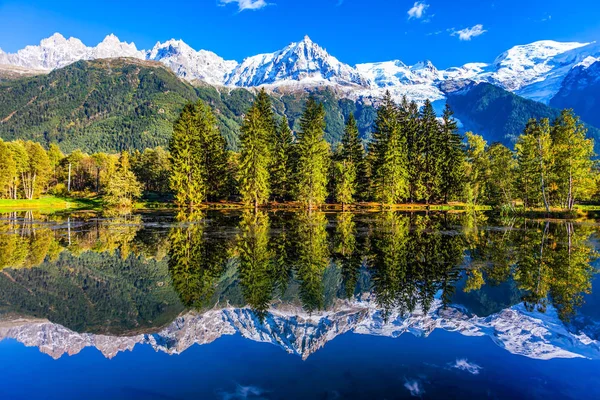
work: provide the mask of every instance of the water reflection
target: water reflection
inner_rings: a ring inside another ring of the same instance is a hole
[[[417,315],[442,321],[448,326],[469,320],[469,326],[488,324],[476,319],[501,314],[515,305],[518,315],[529,312],[555,314],[568,326],[591,291],[594,273],[596,225],[591,222],[515,220],[491,221],[484,215],[443,213],[431,214],[383,212],[366,214],[313,212],[309,213],[224,212],[206,211],[175,215],[151,213],[113,218],[45,217],[31,213],[5,215],[0,222],[0,304],[1,314],[44,318],[77,332],[118,335],[156,332],[191,310],[205,316],[217,309],[222,320],[231,311],[270,327],[284,314],[324,317],[324,311],[345,317],[348,329],[358,329],[356,323],[372,317],[383,321],[373,331],[406,322]]]

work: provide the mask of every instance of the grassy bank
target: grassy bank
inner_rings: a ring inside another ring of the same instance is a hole
[[[44,212],[52,212],[64,210],[99,210],[102,206],[101,200],[97,197],[83,198],[74,198],[50,196],[45,196],[40,198],[31,200],[19,199],[0,199],[0,212],[26,211],[30,210]]]

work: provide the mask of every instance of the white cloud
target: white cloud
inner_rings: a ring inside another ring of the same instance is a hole
[[[262,389],[255,386],[248,386],[236,385],[236,390],[232,392],[220,392],[222,400],[243,400],[251,398],[254,399],[259,399],[265,397],[263,396],[266,392]]]
[[[410,392],[411,396],[416,397],[420,397],[424,392],[424,391],[419,381],[415,380],[406,380],[404,386]]]
[[[237,3],[239,11],[252,10],[257,10],[265,7],[269,4],[264,0],[220,0],[220,4],[224,5],[232,3]]]
[[[478,375],[480,371],[483,368],[478,365],[468,361],[467,359],[457,359],[455,363],[452,367],[461,370],[466,371],[474,375]]]
[[[458,36],[460,40],[465,41],[470,41],[474,37],[479,36],[483,34],[488,31],[483,29],[483,25],[478,24],[470,28],[466,28],[458,31],[452,30],[451,33],[452,36]]]
[[[414,19],[419,19],[423,17],[425,15],[426,11],[429,7],[429,5],[424,2],[416,1],[418,2],[415,2],[412,8],[408,10],[407,15],[408,13],[409,19],[416,18]]]

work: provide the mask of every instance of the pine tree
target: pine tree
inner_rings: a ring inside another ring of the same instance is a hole
[[[344,211],[346,205],[354,202],[357,187],[356,182],[356,168],[352,161],[342,160],[334,162],[335,168],[335,175],[336,177],[335,181],[334,196],[336,201],[342,204],[342,208]]]
[[[241,150],[239,170],[239,187],[242,198],[245,203],[254,207],[255,211],[268,200],[270,191],[269,182],[269,172],[270,158],[268,142],[268,133],[257,104],[254,104],[246,114],[242,128],[242,133],[240,138],[241,146]]]
[[[458,197],[463,193],[464,177],[464,163],[465,159],[462,147],[462,138],[458,131],[458,127],[456,121],[453,117],[453,112],[447,103],[442,118],[440,148],[440,157],[439,161],[440,167],[440,193],[445,204],[451,199]]]
[[[409,187],[409,200],[412,203],[424,197],[424,188],[421,173],[424,159],[422,151],[423,145],[422,143],[423,139],[420,130],[419,108],[415,101],[408,103],[406,97],[403,98],[402,107],[406,113],[406,120],[403,128],[405,132],[406,139]]]
[[[384,204],[390,204],[399,203],[408,196],[408,178],[406,141],[402,134],[399,122],[399,111],[389,92],[387,92],[378,110],[373,137],[371,161],[373,174],[375,199]]]
[[[276,130],[276,134],[273,149],[271,169],[271,189],[272,197],[279,201],[285,201],[291,199],[292,193],[292,180],[293,169],[292,160],[293,134],[289,127],[287,118],[283,116]]]
[[[201,204],[205,199],[216,200],[225,196],[229,180],[229,166],[225,140],[219,132],[216,119],[208,106],[199,100],[195,105],[186,105],[174,125],[174,129],[169,148],[172,161],[171,187],[176,194],[175,199],[179,206],[195,207]]]
[[[421,127],[423,159],[422,169],[419,173],[422,178],[424,189],[424,199],[427,204],[435,201],[439,198],[441,170],[440,165],[441,152],[440,137],[440,127],[437,121],[435,112],[430,101],[426,100],[421,113]]]
[[[221,134],[217,124],[217,121],[209,106],[201,101],[197,102],[195,115],[200,135],[202,150],[202,160],[206,174],[206,198],[210,201],[215,201],[227,197],[228,193],[226,193],[227,185],[230,178],[229,176],[227,144],[225,139]]]
[[[196,107],[190,104],[185,106],[179,117],[174,124],[174,129],[170,145],[170,151],[172,162],[172,171],[170,181],[172,190],[175,192],[176,203],[180,206],[194,207],[199,205],[205,200],[207,188],[206,181],[207,172],[205,167],[201,134],[197,123],[199,118],[196,114]]]
[[[327,196],[327,178],[329,163],[329,147],[323,138],[325,127],[325,113],[323,105],[317,102],[312,94],[307,101],[305,107],[300,123],[300,130],[295,148],[297,156],[296,165],[296,198],[309,209],[320,206],[325,200]]]
[[[360,140],[359,136],[359,132],[356,121],[353,114],[350,114],[347,120],[343,136],[342,135],[340,156],[341,160],[354,167],[356,178],[355,180],[356,186],[354,190],[356,197],[365,200],[368,194],[369,184],[369,180],[367,164],[365,158],[365,153],[363,145]]]

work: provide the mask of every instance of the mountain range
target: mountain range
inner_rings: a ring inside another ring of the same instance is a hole
[[[441,300],[436,300],[429,311],[416,310],[410,314],[393,313],[385,317],[372,299],[364,298],[353,301],[341,301],[331,310],[309,315],[301,309],[290,305],[282,308],[272,308],[262,322],[250,309],[230,307],[203,312],[191,311],[179,316],[170,324],[147,333],[119,336],[76,332],[48,320],[13,316],[0,320],[0,339],[14,339],[28,346],[34,346],[57,360],[65,354],[74,355],[87,347],[96,347],[106,358],[113,358],[120,352],[133,350],[136,345],[149,345],[157,351],[173,354],[180,354],[195,344],[202,345],[211,343],[223,336],[237,334],[254,341],[273,344],[288,352],[306,359],[338,336],[350,332],[360,334],[396,338],[407,332],[425,338],[437,328],[467,336],[487,336],[497,345],[511,353],[541,360],[582,357],[592,359],[600,359],[600,344],[583,332],[573,333],[559,320],[555,310],[551,307],[544,313],[527,311],[523,304],[518,304],[486,317],[471,316],[461,306],[442,307]]]
[[[241,61],[227,60],[210,51],[194,49],[181,40],[158,42],[151,50],[139,50],[134,43],[121,42],[115,35],[109,35],[95,47],[86,46],[77,38],[66,38],[58,33],[13,53],[0,52],[0,137],[6,139],[25,138],[49,142],[57,140],[66,151],[79,146],[86,150],[111,150],[165,144],[170,134],[170,124],[184,102],[201,98],[216,108],[221,127],[231,148],[236,149],[237,134],[243,115],[254,95],[255,88],[264,87],[273,95],[277,114],[287,116],[293,128],[307,92],[317,92],[326,104],[328,123],[326,137],[331,143],[340,139],[345,119],[350,112],[362,113],[359,119],[361,135],[368,140],[374,118],[374,106],[388,89],[398,102],[404,96],[421,104],[428,98],[439,112],[447,101],[454,107],[463,130],[473,130],[484,135],[488,141],[501,141],[510,146],[529,118],[555,117],[559,108],[573,108],[589,126],[591,137],[600,138],[600,121],[595,111],[599,96],[600,44],[594,43],[540,41],[511,48],[489,63],[475,62],[440,70],[427,59],[410,66],[399,60],[348,65],[331,55],[307,36],[299,42],[295,42],[278,51],[252,56]],[[164,66],[184,82],[176,84],[162,72],[156,72],[165,83],[155,82],[156,90],[150,93],[138,78],[123,81],[130,91],[121,99],[134,98],[134,103],[117,104],[117,100],[103,96],[115,89],[114,71],[137,71],[152,76],[158,66]],[[80,98],[81,102],[55,110],[47,88],[52,88],[54,97]],[[123,129],[132,131],[133,139],[114,138],[115,132]],[[94,101],[94,109],[81,116],[90,95]],[[64,91],[74,86],[82,90],[78,97]],[[87,137],[99,131],[110,138]],[[117,58],[122,59],[117,65],[102,61]],[[173,106],[169,106],[169,96],[177,96]],[[149,118],[138,122],[140,112]],[[114,104],[108,110],[102,102]],[[91,75],[97,77],[96,81],[85,78]],[[75,86],[69,79],[80,79]],[[69,72],[52,75],[65,69]]]
[[[351,66],[340,61],[306,36],[302,41],[293,43],[278,51],[249,57],[241,62],[223,59],[213,52],[193,49],[183,41],[171,39],[163,43],[158,42],[151,50],[138,50],[134,43],[121,42],[115,35],[109,35],[95,47],[88,47],[75,37],[67,39],[57,32],[34,46],[28,46],[12,54],[0,51],[0,64],[16,66],[42,72],[60,68],[80,60],[127,57],[160,62],[168,66],[178,76],[190,82],[199,81],[214,85],[233,87],[281,86],[302,87],[320,85],[333,85],[345,87],[354,96],[379,96],[383,90],[390,90],[397,98],[405,94],[412,100],[422,101],[428,98],[433,101],[446,97],[438,86],[444,81],[466,79],[476,82],[487,82],[529,99],[549,104],[561,89],[566,77],[573,69],[586,70],[600,61],[600,45],[596,43],[558,42],[547,40],[516,46],[499,55],[492,63],[475,62],[456,67],[439,70],[428,60],[409,66],[398,60],[361,64]]]

